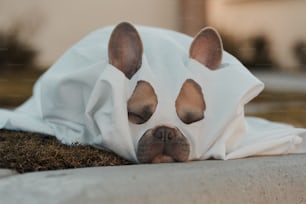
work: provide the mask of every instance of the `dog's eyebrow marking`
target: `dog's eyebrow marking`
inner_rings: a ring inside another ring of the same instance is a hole
[[[137,124],[142,124],[149,120],[155,111],[158,103],[157,96],[152,86],[148,82],[141,80],[139,81],[138,81],[135,89],[132,95],[128,101],[127,107],[128,111],[128,117],[130,121],[131,122]]]
[[[193,80],[191,79],[187,79],[182,86],[182,87],[178,96],[175,103],[176,109],[177,114],[181,121],[182,121],[187,124],[192,124],[190,123],[196,122],[203,119],[204,117],[204,112],[206,108],[206,104],[205,103],[204,98],[201,87]]]

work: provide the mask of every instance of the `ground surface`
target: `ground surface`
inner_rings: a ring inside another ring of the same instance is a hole
[[[129,164],[129,162],[111,153],[103,151],[87,146],[67,146],[60,143],[52,136],[45,136],[34,133],[0,130],[0,168],[14,169],[21,173],[25,172],[60,169],[99,166],[108,166]],[[289,123],[299,127],[306,127],[306,93],[278,92],[265,91],[251,102],[251,106],[256,108],[246,115],[263,117],[271,120]],[[0,73],[0,107],[13,107],[19,105],[31,95],[32,87],[36,79],[42,72],[35,72],[31,73],[27,72],[15,74],[9,73]]]

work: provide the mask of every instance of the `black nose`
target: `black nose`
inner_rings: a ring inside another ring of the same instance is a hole
[[[169,142],[175,139],[176,135],[176,130],[173,128],[168,127],[164,126],[159,126],[161,127],[157,127],[154,131],[153,135],[155,138],[164,142]]]

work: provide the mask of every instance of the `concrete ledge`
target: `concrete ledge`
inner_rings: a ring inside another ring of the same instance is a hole
[[[306,78],[306,74],[304,73],[296,73],[280,72],[279,70],[275,71],[259,71],[255,70],[254,69],[253,74],[261,80],[265,84],[265,88],[269,90],[279,91],[284,92],[284,91],[291,92],[305,92],[306,90],[306,84],[305,82]]]
[[[289,155],[291,156],[267,157],[254,158],[226,161],[207,161],[171,164],[123,166],[117,167],[103,167],[41,172],[7,177],[0,180],[0,203],[50,203],[54,204],[59,203],[88,203],[92,204],[101,203],[147,203],[233,203],[238,204],[243,203],[306,203],[306,155]]]
[[[7,169],[0,169],[0,179],[4,177],[12,176],[16,174],[17,174],[17,172],[13,170]]]

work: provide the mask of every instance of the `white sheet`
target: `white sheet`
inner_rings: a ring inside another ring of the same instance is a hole
[[[142,27],[137,27],[144,44],[143,64],[139,71],[129,80],[119,71],[107,62],[107,44],[113,27],[103,28],[92,33],[77,43],[62,56],[35,84],[32,97],[14,111],[0,109],[0,128],[43,133],[56,136],[60,141],[66,144],[78,143],[94,145],[96,147],[110,150],[129,160],[137,162],[136,154],[137,142],[146,130],[161,124],[166,124],[178,127],[187,138],[191,145],[190,160],[201,160],[209,158],[222,159],[232,159],[258,155],[273,155],[293,153],[306,153],[305,141],[306,135],[306,129],[298,129],[285,124],[275,123],[256,118],[245,118],[243,106],[262,91],[264,84],[257,79],[235,58],[224,51],[221,70],[212,71],[196,61],[188,58],[188,51],[192,38],[175,32],[156,28]],[[179,120],[176,114],[174,104],[176,98],[184,81],[189,77],[201,85],[207,108],[204,120],[188,125]],[[158,105],[156,111],[149,121],[141,125],[136,125],[128,122],[126,103],[139,80],[146,80],[153,86],[158,99]]]

